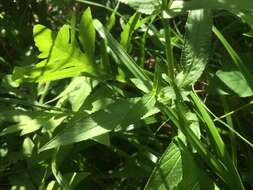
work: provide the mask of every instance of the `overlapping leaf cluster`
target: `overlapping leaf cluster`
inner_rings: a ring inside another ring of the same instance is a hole
[[[252,185],[249,178],[242,178],[246,173],[237,161],[242,160],[238,154],[236,141],[252,151],[253,145],[249,139],[241,134],[244,129],[238,128],[238,112],[252,106],[253,76],[250,67],[238,53],[215,25],[218,14],[227,14],[240,17],[252,29],[251,21],[253,4],[247,0],[208,0],[173,1],[159,0],[120,0],[112,9],[108,7],[107,22],[100,18],[94,20],[91,7],[86,9],[78,21],[74,12],[69,24],[65,24],[56,32],[41,24],[35,25],[33,29],[34,42],[39,51],[37,63],[26,66],[16,66],[12,73],[2,77],[1,86],[7,93],[0,97],[1,108],[8,107],[0,114],[1,132],[0,130],[1,146],[0,152],[1,162],[0,172],[6,173],[21,170],[16,174],[4,174],[12,189],[78,189],[82,188],[115,189],[175,190],[190,189],[234,189],[243,190]],[[128,5],[137,11],[129,18],[120,12],[121,3]],[[221,102],[220,110],[205,103],[213,101]],[[231,98],[239,102],[248,102],[237,108],[230,102]],[[79,0],[92,6],[106,7],[97,3]],[[122,32],[116,37],[118,26],[118,16],[121,24]],[[101,147],[109,156],[95,153]],[[13,149],[13,139],[21,145]],[[176,26],[175,22],[182,19],[187,21]],[[22,93],[22,87],[33,95]],[[110,166],[98,163],[108,160]],[[223,52],[225,58],[216,57]],[[117,161],[111,161],[116,156]],[[221,118],[215,115],[222,114]],[[251,109],[249,116],[253,114]]]

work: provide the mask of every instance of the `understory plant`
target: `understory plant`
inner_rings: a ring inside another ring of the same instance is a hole
[[[174,0],[129,0],[109,1],[104,4],[96,1],[76,0],[76,7],[65,24],[54,26],[37,22],[33,27],[33,35],[35,48],[32,54],[34,59],[28,59],[30,64],[17,63],[8,73],[1,72],[0,117],[0,182],[8,189],[47,190],[64,189],[99,189],[190,190],[216,190],[220,189],[241,190],[253,188],[252,126],[253,82],[252,52],[253,4],[250,0]],[[2,58],[2,63],[9,64]]]

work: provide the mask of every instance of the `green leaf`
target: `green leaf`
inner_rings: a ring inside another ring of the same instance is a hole
[[[58,101],[62,102],[68,99],[70,101],[72,108],[73,111],[78,111],[84,102],[85,100],[91,92],[92,90],[98,83],[97,81],[90,80],[90,78],[86,77],[74,77],[71,81],[70,83],[58,96],[51,100],[46,103],[48,103],[52,102],[56,100],[61,99]]]
[[[140,18],[140,14],[139,13],[135,13],[129,20],[123,28],[123,30],[120,37],[121,37],[120,44],[128,51],[130,47],[130,43],[132,36],[133,33],[135,29],[135,27],[138,22]]]
[[[0,130],[0,136],[3,136],[8,134],[15,133],[19,131],[21,131],[21,135],[23,135],[34,132],[41,128],[43,123],[49,119],[48,117],[44,117],[33,119],[28,116],[21,116],[20,119],[21,119],[20,123],[13,125],[5,127],[1,132]]]
[[[253,96],[253,92],[248,83],[240,71],[225,71],[219,70],[216,74],[217,77],[232,91],[236,94],[241,97],[246,97]]]
[[[34,144],[32,140],[28,137],[24,139],[23,144],[23,151],[24,155],[28,156],[29,157],[32,155],[33,149],[35,145]]]
[[[157,166],[150,177],[147,184],[145,188],[145,190],[168,190],[173,189],[178,186],[178,185],[182,180],[183,176],[183,172],[181,154],[179,148],[173,143],[171,143],[169,147],[166,150],[160,160]]]
[[[69,122],[71,125],[56,136],[41,148],[40,151],[42,151],[53,148],[86,140],[96,137],[109,132],[117,127],[119,128],[122,127],[124,128],[148,116],[144,116],[147,114],[149,115],[150,110],[153,110],[155,101],[150,96],[145,96],[142,98],[133,99],[125,100],[119,100],[104,109],[94,113],[87,117],[82,118],[78,117]],[[157,111],[151,113],[153,114],[157,113]]]
[[[92,83],[90,79],[86,77],[79,77],[75,79],[74,78],[73,83],[76,82],[77,84],[74,91],[73,91],[69,94],[69,98],[72,106],[72,110],[74,111],[78,111],[92,90]]]
[[[199,78],[202,74],[204,70],[208,60],[210,45],[210,40],[212,32],[212,19],[211,15],[209,11],[201,10],[196,10],[189,13],[188,18],[186,25],[186,33],[185,44],[182,55],[183,71],[177,75],[177,81],[180,87],[184,87],[185,88],[189,87],[195,83]]]
[[[41,58],[47,58],[49,56],[51,48],[53,47],[54,41],[56,36],[55,35],[51,30],[44,26],[39,24],[38,24],[34,26],[33,31],[34,39],[36,47],[37,46],[41,53],[38,57]]]
[[[79,38],[82,46],[84,50],[89,58],[89,61],[93,61],[93,59],[95,51],[95,43],[96,33],[95,29],[93,25],[93,21],[91,12],[90,8],[87,8],[84,12],[81,19],[80,24]]]
[[[160,10],[160,6],[161,2],[160,0],[120,0],[120,2],[124,3],[132,7],[138,11],[139,12],[146,14],[151,14],[155,11]]]
[[[205,173],[201,170],[198,167],[194,160],[192,155],[182,142],[177,138],[176,141],[171,143],[162,156],[158,164],[151,175],[145,188],[145,190],[185,190],[183,189],[192,190],[199,190],[204,189],[209,190],[213,190],[215,185],[211,181]]]
[[[57,80],[80,75],[82,73],[86,73],[93,76],[97,76],[100,72],[98,68],[95,68],[93,64],[91,64],[86,54],[83,54],[80,49],[73,45],[69,43],[70,37],[70,28],[68,25],[64,25],[60,30],[57,35],[56,39],[52,42],[48,30],[45,30],[42,26],[36,27],[36,37],[38,38],[36,44],[38,48],[42,51],[42,57],[47,59],[40,62],[34,66],[22,67],[17,67],[14,69],[13,78],[27,81],[44,82],[53,80]],[[45,43],[49,43],[53,43],[50,45],[45,45]],[[42,30],[42,33],[37,30]],[[47,31],[46,33],[43,31]]]
[[[43,126],[47,125],[51,126],[54,124],[50,123],[46,123],[55,117],[61,117],[59,118],[62,122],[62,115],[52,113],[44,112],[36,112],[16,111],[6,111],[1,113],[0,116],[0,123],[2,119],[2,121],[6,122],[17,123],[6,127],[0,131],[0,136],[2,136],[20,131],[21,131],[20,136],[25,135],[34,132],[38,130]],[[57,123],[58,126],[61,123]]]

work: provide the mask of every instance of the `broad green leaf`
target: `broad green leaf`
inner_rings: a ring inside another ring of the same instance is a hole
[[[100,82],[100,85],[98,85],[94,88],[90,94],[86,99],[84,103],[80,109],[80,111],[84,111],[89,114],[91,114],[100,110],[104,109],[108,106],[116,101],[115,98],[116,94],[118,93],[122,95],[121,92],[118,92],[118,89],[115,87],[112,88],[106,85],[102,85]]]
[[[81,19],[80,23],[79,38],[82,46],[84,50],[89,58],[89,61],[93,62],[93,59],[95,51],[95,41],[96,35],[95,37],[96,32],[94,27],[92,18],[91,9],[89,8],[87,8],[84,12]]]
[[[5,127],[1,132],[0,130],[0,136],[2,136],[13,133],[20,131],[21,131],[21,135],[24,135],[29,133],[34,132],[41,128],[43,123],[49,119],[49,118],[45,117],[47,118],[44,117],[33,119],[28,116],[24,116],[21,118],[21,122],[17,124]]]
[[[22,67],[16,67],[14,70],[13,78],[17,80],[18,79],[29,81],[43,82],[76,76],[80,75],[81,73],[85,73],[93,76],[97,76],[100,71],[97,67],[96,69],[93,64],[91,64],[86,54],[82,53],[81,50],[69,43],[70,37],[70,28],[68,25],[64,25],[58,33],[56,38],[51,46],[47,45],[46,47],[44,44],[49,42],[45,40],[50,36],[46,33],[41,33],[42,36],[39,37],[40,33],[37,30],[39,29],[43,31],[46,30],[40,26],[40,27],[36,29],[38,39],[36,44],[40,50],[41,48],[44,58],[48,54],[47,59],[43,60],[34,66]]]
[[[38,57],[41,58],[47,58],[49,55],[51,50],[52,50],[55,38],[55,33],[54,35],[53,31],[42,25],[38,24],[39,25],[35,25],[33,29],[33,32],[35,44],[37,46],[41,53]]]
[[[178,186],[178,184],[182,181],[183,177],[182,159],[181,156],[180,150],[173,142],[166,150],[160,160],[149,179],[147,184],[145,188],[145,190],[171,190]]]
[[[211,15],[209,11],[201,10],[196,10],[189,13],[188,18],[186,25],[186,31],[185,44],[182,55],[183,71],[177,75],[177,81],[180,87],[187,88],[194,84],[199,78],[202,74],[204,70],[208,60],[210,44],[210,40],[212,32],[212,19]]]
[[[217,72],[216,75],[228,88],[236,94],[241,97],[246,97],[253,96],[253,92],[251,88],[249,86],[246,80],[240,71],[223,71],[221,70]]]
[[[39,150],[42,151],[60,146],[61,146],[90,139],[112,131],[113,129],[122,127],[124,128],[142,119],[147,113],[154,108],[154,103],[153,99],[148,96],[144,96],[143,98],[124,100],[119,100],[104,109],[94,113],[87,117],[82,118],[78,117],[69,122],[70,126],[57,135]]]
[[[110,98],[102,98],[97,100],[96,100],[90,104],[89,105],[85,105],[83,108],[84,111],[90,114],[94,113],[105,108],[111,104],[115,103],[115,100],[114,100]]]
[[[86,98],[87,98],[91,91],[98,83],[97,81],[94,81],[87,77],[83,77],[79,76],[81,77],[74,77],[71,81],[70,83],[58,96],[51,100],[46,103],[52,102],[56,100],[61,99],[60,102],[64,101],[68,99],[70,101],[72,108],[73,111],[78,111],[84,102]]]
[[[156,11],[160,10],[161,1],[159,0],[121,0],[119,1],[130,6],[137,10],[139,12],[146,14],[151,14],[155,11]]]
[[[176,142],[172,142],[163,154],[146,185],[145,190],[185,190],[183,189],[192,190],[199,190],[203,189],[208,190],[214,190],[215,185],[211,181],[207,175],[201,170],[198,167],[194,160],[192,155],[182,142],[177,138]]]
[[[145,93],[148,93],[149,91],[150,90],[146,87],[145,83],[144,85],[143,83],[140,79],[136,78],[131,78],[130,80],[137,88]]]
[[[23,135],[34,132],[41,128],[42,127],[47,125],[52,126],[52,123],[46,123],[49,121],[54,117],[59,117],[59,119],[63,120],[62,117],[63,115],[45,112],[36,112],[16,111],[6,111],[1,113],[0,116],[0,122],[6,122],[17,123],[12,125],[4,127],[0,132],[0,136],[18,132],[21,131],[20,135]],[[57,123],[58,126],[61,123]]]

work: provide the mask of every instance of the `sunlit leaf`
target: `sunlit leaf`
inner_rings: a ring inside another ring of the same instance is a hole
[[[89,61],[93,62],[93,58],[95,51],[95,34],[95,29],[93,25],[93,21],[92,17],[91,10],[90,8],[87,8],[84,12],[81,19],[80,24],[79,38],[82,46],[84,50],[89,58]]]
[[[70,37],[70,28],[68,25],[64,25],[60,30],[57,35],[54,41],[52,42],[50,30],[46,29],[40,25],[35,27],[36,35],[35,33],[37,39],[36,42],[37,47],[42,51],[42,58],[47,58],[36,64],[34,68],[30,66],[26,67],[15,67],[13,78],[28,81],[43,82],[76,76],[80,75],[82,73],[86,73],[95,76],[100,72],[98,68],[95,68],[93,64],[91,64],[86,54],[82,53],[81,50],[69,43]]]
[[[240,71],[221,71],[221,70],[216,73],[216,74],[219,79],[232,91],[236,94],[241,97],[244,97],[253,96],[253,92],[251,88],[249,86],[247,82],[244,77]]]
[[[56,136],[50,141],[41,148],[40,151],[49,149],[86,140],[96,137],[109,132],[118,127],[118,128],[122,127],[124,128],[140,120],[149,112],[154,108],[154,104],[155,102],[153,98],[149,96],[139,99],[120,100],[110,105],[104,109],[99,111],[92,114],[88,117],[74,119],[72,122],[70,120],[71,126],[65,129],[64,131]]]
[[[209,54],[211,34],[212,34],[212,18],[209,11],[200,10],[196,10],[189,13],[188,18],[186,25],[186,33],[185,44],[182,55],[183,71],[177,75],[177,80],[180,87],[188,87],[196,82],[202,74],[206,66]]]

